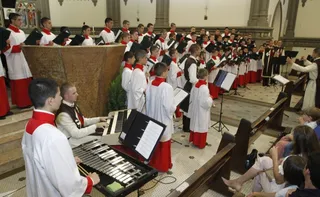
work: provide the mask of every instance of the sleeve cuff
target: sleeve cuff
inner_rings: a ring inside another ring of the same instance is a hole
[[[92,179],[88,176],[86,177],[87,179],[87,186],[85,192],[85,194],[90,194],[92,190],[94,183]]]

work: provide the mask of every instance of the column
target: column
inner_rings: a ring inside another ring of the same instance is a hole
[[[113,19],[114,25],[116,27],[121,27],[122,21],[121,23],[120,12],[120,0],[107,0],[107,17],[109,17]]]
[[[284,36],[287,37],[292,37],[292,39],[295,35],[294,31],[295,31],[296,20],[298,11],[299,4],[299,0],[290,0],[289,2],[287,16],[286,21],[287,19],[287,26],[286,31]]]
[[[4,27],[4,23],[3,12],[2,1],[0,0],[0,27]]]
[[[268,21],[268,16],[269,0],[251,0],[250,14],[248,22],[248,26],[262,26],[264,27],[269,26]]]
[[[156,0],[156,17],[155,26],[158,27],[163,27],[165,28],[169,27],[169,7],[170,1],[168,0]]]
[[[40,18],[45,17],[49,17],[50,19],[50,13],[49,0],[37,0],[36,2],[36,6],[38,7],[35,7],[39,10],[40,14]]]

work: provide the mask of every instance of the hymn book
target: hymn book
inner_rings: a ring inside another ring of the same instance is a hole
[[[176,107],[190,94],[188,93],[182,89],[180,88],[176,88],[174,91],[174,104]]]

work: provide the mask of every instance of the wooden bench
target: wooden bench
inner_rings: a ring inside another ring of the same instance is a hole
[[[286,104],[286,110],[293,111],[298,111],[301,109],[302,105],[303,98],[304,94],[304,90],[306,83],[307,79],[307,75],[306,74],[302,74],[298,79],[293,82],[294,81],[290,81],[286,86],[284,90],[284,91],[287,95],[288,98]],[[292,108],[290,107],[292,95],[301,95],[302,97],[298,103]]]
[[[235,140],[234,136],[228,133],[224,133],[221,140],[216,154],[211,159],[188,178],[169,194],[168,197],[199,197],[209,189],[213,190],[227,196],[231,196],[234,194],[229,191],[227,186],[223,182],[221,177],[227,178],[225,179],[230,179],[231,156],[235,146]]]
[[[278,97],[276,103],[256,120],[252,122],[245,119],[241,119],[235,138],[236,146],[235,146],[231,160],[231,169],[236,172],[241,174],[245,173],[246,169],[245,168],[245,164],[249,146],[262,134],[265,129],[269,128],[277,131],[277,138],[276,142],[274,144],[283,136],[291,131],[291,128],[282,127],[282,122],[285,106],[286,106],[287,98],[285,93],[281,92]]]

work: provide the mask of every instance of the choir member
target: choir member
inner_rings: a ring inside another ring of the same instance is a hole
[[[97,128],[101,128],[103,129],[107,126],[105,122],[107,118],[105,117],[86,118],[82,113],[77,104],[78,95],[76,87],[72,84],[68,83],[64,83],[61,87],[61,95],[63,99],[59,109],[56,114],[56,119],[55,121],[58,129],[68,138],[70,145],[75,146],[85,143],[92,140],[97,137],[93,136],[88,136],[95,133]]]
[[[197,148],[203,149],[206,145],[207,133],[210,126],[210,111],[212,104],[213,106],[213,101],[210,95],[209,90],[207,85],[208,73],[207,69],[200,69],[198,73],[199,80],[193,87],[190,94],[190,104],[189,108],[190,112],[190,133],[189,142],[192,142]]]
[[[184,68],[184,76],[186,80],[186,85],[185,83],[184,89],[185,91],[190,93],[193,86],[195,84],[198,82],[197,75],[197,63],[198,65],[197,59],[200,54],[201,50],[200,46],[197,44],[193,44],[190,48],[190,53],[191,53],[189,57],[186,61]],[[183,131],[185,132],[189,132],[190,130],[190,118],[188,115],[190,96],[187,96],[182,102],[180,106],[184,113],[183,118]]]
[[[130,25],[130,22],[128,20],[124,20],[122,24],[123,25],[121,31],[124,32],[131,34],[130,33],[129,29]]]
[[[204,49],[212,42],[208,40],[210,39],[209,38],[208,35],[204,35],[203,38],[202,48],[205,52],[205,60],[206,62],[210,60],[211,56],[211,53],[210,53]]]
[[[160,62],[162,59],[164,54],[165,55],[168,51],[168,47],[166,42],[165,41],[167,35],[167,31],[165,29],[161,31],[161,34],[159,38],[155,43],[155,45],[157,45],[160,50],[160,53],[158,59]]]
[[[121,44],[122,44],[126,46],[125,52],[130,51],[132,45],[133,44],[129,45],[128,44],[130,40],[130,34],[126,32],[124,32],[122,33],[122,37]]]
[[[65,38],[63,43],[60,45],[64,46],[68,46],[71,42],[72,40],[68,37],[69,38]],[[69,31],[70,32],[69,28],[65,26],[62,26],[60,29],[60,33],[62,33],[66,31]]]
[[[147,73],[151,74],[150,75],[150,80],[153,80],[155,78],[154,65],[159,62],[158,60],[160,49],[159,50],[158,46],[155,45],[150,48],[150,57],[148,58],[147,65]]]
[[[260,46],[258,53],[259,57],[258,57],[257,72],[257,82],[261,82],[262,78],[263,63],[262,59],[264,51],[264,47],[262,46]]]
[[[134,31],[130,31],[130,34],[131,38],[128,44],[130,44],[131,41],[131,46],[133,42],[138,42],[139,36],[138,31],[136,30],[132,30]]]
[[[99,38],[101,35],[104,41],[107,45],[115,42],[115,36],[113,30],[112,32],[113,22],[112,18],[109,18],[109,17],[105,19],[105,26],[104,31],[103,29],[99,35]]]
[[[147,26],[147,33],[144,34],[144,36],[148,36],[152,38],[153,40],[155,38],[155,34],[153,33],[154,29],[154,25],[152,23],[148,23]]]
[[[313,51],[312,57],[314,58],[313,64],[304,57],[301,59],[304,60],[305,67],[299,65],[294,63],[292,59],[288,58],[287,60],[288,64],[292,65],[291,69],[301,72],[305,72],[309,73],[309,80],[306,89],[303,102],[302,110],[309,109],[307,108],[315,107],[320,108],[320,56],[320,48],[315,48]]]
[[[246,66],[245,55],[244,57],[243,51],[241,48],[238,52],[238,56],[240,57],[239,72],[238,71],[239,82],[239,86],[245,86],[245,80]]]
[[[8,29],[11,33],[9,38],[10,44],[4,50],[4,54],[5,54],[8,67],[8,72],[10,80],[12,104],[17,105],[17,107],[22,108],[30,107],[32,103],[28,95],[28,87],[32,79],[32,76],[27,62],[21,48],[24,44],[26,38],[25,33],[18,28],[22,26],[22,17],[18,14],[14,13],[10,13],[9,17],[10,23]]]
[[[251,52],[250,57],[249,70],[248,68],[249,72],[249,78],[250,78],[249,82],[252,83],[256,83],[257,81],[257,73],[258,63],[258,59],[257,48],[255,47],[252,48],[252,54]]]
[[[128,51],[124,53],[124,59],[125,63],[124,68],[122,72],[122,80],[121,84],[122,88],[126,91],[127,98],[127,102],[125,103],[128,103],[129,90],[131,77],[133,70],[132,64],[133,65],[135,60],[134,55],[132,52]]]
[[[274,63],[274,56],[275,52],[273,47],[273,43],[272,40],[271,40],[264,50],[263,59],[263,66],[264,64],[263,73],[263,86],[269,86],[269,81],[272,74],[272,67]]]
[[[95,44],[94,40],[93,40],[91,36],[90,38],[91,31],[91,27],[87,26],[89,25],[84,25],[82,28],[82,33],[85,38],[86,39],[82,42],[82,46],[94,46]]]
[[[177,35],[176,28],[176,24],[175,23],[171,23],[170,27],[172,28],[167,32],[166,41],[167,42],[168,42],[170,38],[169,39],[170,35],[170,34],[174,34]]]
[[[198,69],[201,69],[206,67],[206,59],[205,61],[206,57],[206,52],[205,51],[201,51],[199,56]]]
[[[194,32],[193,32],[189,35],[191,35],[191,40],[188,41],[186,48],[186,52],[189,53],[190,51],[190,47],[194,44],[196,44],[197,34]]]
[[[192,33],[195,33],[195,36],[196,34],[196,29],[193,25],[190,30],[190,35],[189,33],[186,37],[189,39],[192,39]],[[196,36],[196,37],[197,37],[198,36]]]
[[[142,111],[144,107],[145,99],[145,91],[147,87],[147,79],[146,75],[148,75],[144,70],[144,65],[146,65],[147,61],[147,55],[146,51],[142,50],[138,50],[135,54],[135,56],[136,62],[135,67],[132,73],[131,79],[129,87],[128,102],[128,109],[136,109],[140,111]]]
[[[213,66],[211,70],[207,71],[209,72],[208,81],[209,90],[210,94],[213,99],[217,99],[219,94],[220,88],[216,86],[213,82],[214,82],[217,75],[220,69],[216,66],[220,63],[220,57],[218,56],[218,52],[219,53],[217,49],[214,49],[212,53],[212,57],[211,57],[215,64],[215,66]]]
[[[40,197],[44,196],[51,197],[74,196],[82,196],[91,192],[94,185],[100,182],[99,176],[95,173],[89,173],[87,177],[81,177],[77,165],[82,160],[74,157],[72,150],[65,135],[61,131],[56,128],[54,121],[55,117],[54,113],[59,109],[61,102],[60,90],[56,82],[50,79],[43,79],[39,78],[32,81],[29,87],[29,95],[35,108],[32,117],[26,125],[26,130],[23,135],[22,142],[22,147],[26,171],[26,186],[27,196],[32,197]]]
[[[42,37],[40,40],[40,45],[51,46],[53,46],[54,45],[53,40],[57,37],[51,32],[52,26],[51,19],[47,17],[43,17],[42,19],[41,17],[40,24],[41,24],[43,28],[41,32],[43,36]]]
[[[166,128],[153,154],[149,164],[156,169],[161,172],[166,172],[172,168],[171,157],[171,137],[174,130],[173,123],[173,114],[176,108],[173,101],[174,101],[173,89],[171,85],[165,82],[168,74],[168,67],[163,63],[157,63],[155,66],[156,77],[148,87],[146,91],[146,115],[159,121],[166,125]]]
[[[13,114],[10,112],[10,108],[8,98],[5,81],[5,70],[2,64],[2,62],[0,59],[0,120],[3,119],[5,119],[5,116]],[[7,46],[10,46],[10,40],[7,40]],[[0,53],[1,55],[1,51]]]
[[[169,54],[172,60],[170,65],[168,74],[167,81],[173,88],[174,89],[178,88],[178,87],[182,88],[184,87],[180,84],[182,83],[181,78],[183,74],[183,72],[179,67],[177,64],[178,52],[175,48],[173,48],[169,50]],[[178,105],[175,112],[176,118],[180,118],[182,115],[180,111],[180,107]]]
[[[217,40],[219,36],[221,36],[220,30],[216,29],[218,30],[215,30],[215,39]]]
[[[144,33],[144,28],[145,28],[143,24],[139,24],[137,28],[138,32],[138,36],[139,36],[138,41],[140,44],[143,39]]]
[[[229,32],[229,28],[227,27],[225,27],[224,31],[225,32],[220,35],[223,37],[230,37],[231,33]]]

